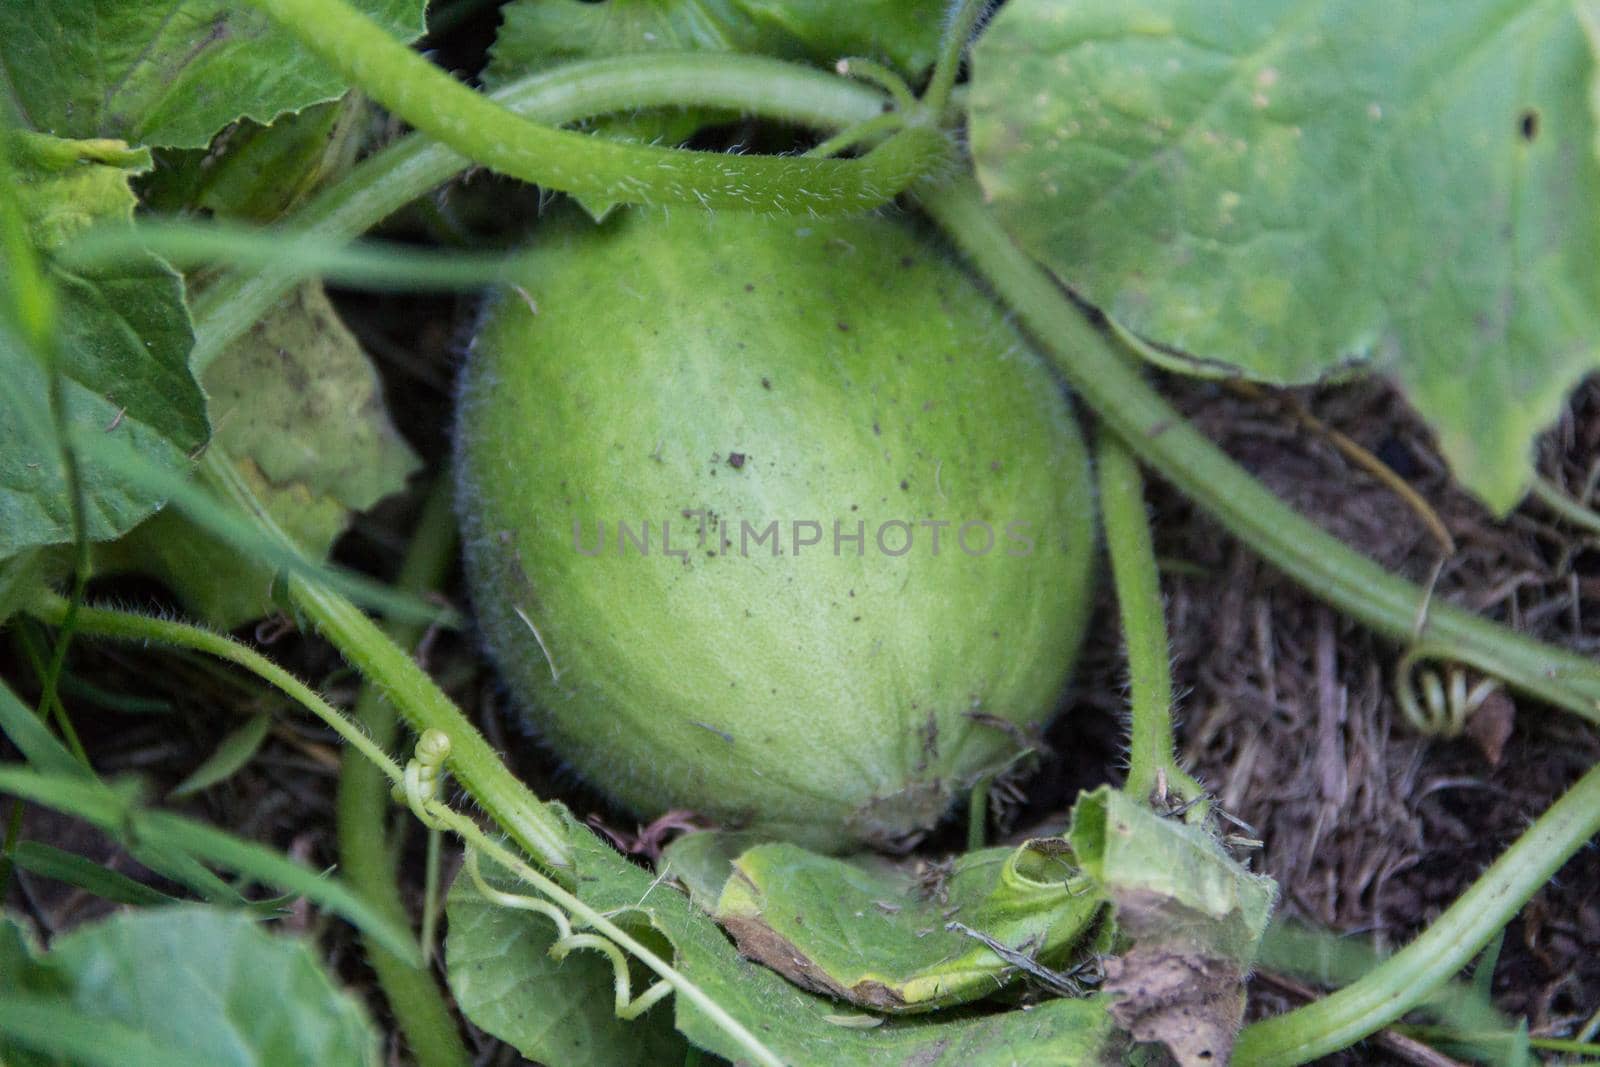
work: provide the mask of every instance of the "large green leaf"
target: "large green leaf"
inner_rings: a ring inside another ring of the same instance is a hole
[[[141,253],[104,267],[70,267],[51,258],[51,253],[77,233],[94,224],[129,220],[135,203],[128,179],[149,167],[149,154],[114,141],[68,141],[33,133],[10,136],[16,195],[34,247],[43,254],[58,300],[57,356],[63,381],[61,411],[72,430],[108,439],[169,471],[187,470],[190,454],[207,439],[204,401],[186,363],[192,335],[180,277],[156,257]],[[72,528],[68,473],[51,414],[49,375],[43,355],[24,346],[11,331],[0,331],[0,559],[28,548],[71,540]],[[117,536],[151,513],[160,500],[86,459],[80,465],[87,535],[95,541]],[[0,292],[10,267],[0,260]]]
[[[0,918],[0,1060],[17,1054],[21,1045],[39,1053],[67,1056],[72,1063],[121,1064],[140,1062],[208,1064],[212,1067],[278,1067],[285,1064],[316,1064],[320,1067],[375,1067],[378,1061],[377,1039],[358,1001],[332,985],[305,942],[270,935],[245,914],[197,905],[177,905],[157,910],[124,912],[59,938],[48,953],[40,954],[10,917]],[[83,1049],[74,1031],[94,1028],[103,1039]],[[49,1017],[63,1024],[52,1031],[31,1024]],[[30,1054],[18,1063],[59,1062]]]
[[[1429,423],[1460,479],[1498,512],[1514,506],[1531,478],[1530,439],[1553,419],[1568,388],[1600,361],[1600,166],[1587,90],[1596,64],[1570,0],[1459,0],[1455,2],[1228,0],[1204,6],[1167,0],[1014,0],[1003,8],[976,48],[970,127],[980,178],[997,214],[1017,240],[1079,294],[1173,358],[1277,382],[1307,382],[1354,364],[1393,376]]]
[[[854,1007],[808,993],[763,966],[741,958],[722,932],[677,889],[623,859],[581,826],[571,822],[578,892],[587,904],[618,922],[650,926],[670,943],[675,967],[786,1062],[839,1064],[985,1067],[1003,1065],[1075,1067],[1117,1062],[1125,1046],[1101,998],[1048,1000],[1031,1008],[986,1015],[877,1018]],[[565,997],[540,970],[520,984],[515,955],[505,957],[506,972],[491,973],[498,963],[481,947],[466,962],[482,966],[473,980],[507,990],[506,996],[521,998],[522,1011],[537,1022],[543,1018],[534,1003],[545,997]],[[673,996],[676,1026],[692,1043],[736,1062],[749,1062],[748,1053],[687,998]],[[500,918],[496,938],[508,939],[510,927],[521,927],[526,945],[535,946],[548,936],[549,919],[518,910]],[[609,974],[597,973],[587,995],[609,1009],[611,1001]],[[462,1005],[474,1022],[499,1035],[492,1022],[503,1018],[518,1002],[498,1006],[494,1016],[480,1017]],[[456,958],[454,939],[448,965],[455,985],[464,962]],[[454,892],[452,922],[462,900],[474,895],[469,887]],[[572,962],[570,957],[560,980],[567,981]]]
[[[342,95],[344,83],[249,5],[213,0],[9,0],[0,7],[0,80],[20,121],[37,130],[71,138],[113,137],[140,144],[186,147],[203,147],[216,131],[241,116],[268,123],[278,114]],[[422,33],[423,0],[356,0],[356,5],[407,41]]]
[[[229,126],[204,149],[165,149],[155,152],[157,167],[140,189],[144,208],[151,213],[170,214],[196,210],[208,211],[215,216],[269,222],[278,219],[323,185],[345,174],[363,148],[371,106],[359,93],[351,92],[338,100],[308,107],[265,126],[246,119]]]
[[[316,281],[298,287],[207,367],[202,376],[216,437],[277,524],[294,538],[310,559],[322,559],[356,514],[401,488],[420,461],[390,422],[375,369]],[[100,552],[103,566],[139,570],[158,576],[179,594],[187,608],[218,627],[231,628],[274,611],[272,568],[243,562],[238,552],[170,508]]]

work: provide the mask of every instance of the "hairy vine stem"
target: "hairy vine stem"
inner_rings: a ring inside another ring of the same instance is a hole
[[[1126,645],[1130,680],[1129,770],[1124,788],[1134,799],[1147,804],[1152,794],[1174,785],[1183,802],[1203,797],[1204,789],[1177,764],[1171,710],[1174,702],[1169,661],[1169,646],[1159,579],[1138,463],[1118,438],[1103,427],[1098,434],[1096,454],[1102,516]]]
[[[121,610],[79,604],[74,614],[71,601],[45,588],[27,606],[28,612],[47,624],[62,626],[72,614],[80,633],[124,640],[155,643],[203,652],[246,669],[316,714],[348,744],[391,777],[398,777],[401,769],[369,736],[302,681],[257,651],[233,638],[198,625]]]
[[[531,858],[553,869],[571,868],[572,854],[566,831],[558,817],[512,773],[484,738],[426,672],[355,604],[316,578],[294,572],[285,578],[290,599],[365,677],[380,685],[397,711],[419,734],[431,728],[443,731],[455,741],[448,768],[492,818]],[[283,545],[293,547],[293,541],[280,529],[219,448],[212,447],[201,462],[207,480]]]
[[[346,881],[397,926],[409,927],[409,916],[396,884],[397,867],[386,826],[389,809],[388,784],[381,769],[353,749],[346,749],[341,760],[336,807],[336,822],[340,861]],[[417,966],[389,952],[372,937],[362,937],[366,956],[419,1067],[465,1067],[472,1062],[430,968]],[[438,587],[453,558],[455,541],[447,479],[441,478],[430,493],[395,584],[403,593],[422,594]],[[399,731],[396,715],[376,681],[365,681],[351,714],[381,748],[392,749]],[[425,628],[416,620],[389,620],[385,632],[402,648],[414,647],[422,637]]]
[[[660,54],[583,61],[516,81],[488,97],[506,110],[554,125],[619,110],[689,104],[739,112],[756,110],[769,118],[827,129],[853,125],[884,115],[887,98],[867,86],[795,64],[759,57]],[[318,195],[294,216],[295,228],[337,239],[358,236],[399,209],[473,166],[473,160],[422,134],[411,134],[359,164],[343,179]],[[193,300],[196,342],[189,361],[199,374],[231,341],[246,332],[300,276],[291,265],[254,271],[234,271],[205,288]]]
[[[342,0],[246,0],[273,19],[359,89],[409,123],[497,172],[554,189],[624,203],[697,205],[714,209],[777,211],[785,213],[844,214],[870,209],[888,201],[942,160],[948,148],[934,121],[915,121],[858,160],[840,160],[741,156],[627,144],[541,126],[509,111],[455,79]]]

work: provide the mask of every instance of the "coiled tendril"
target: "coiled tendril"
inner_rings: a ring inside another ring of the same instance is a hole
[[[1468,718],[1502,685],[1496,678],[1485,677],[1469,688],[1469,674],[1465,668],[1452,662],[1440,669],[1418,665],[1429,660],[1443,662],[1444,657],[1428,646],[1420,645],[1411,648],[1400,658],[1395,667],[1394,686],[1396,700],[1407,719],[1418,732],[1431,736],[1451,738],[1461,735]]]
[[[560,962],[575,949],[586,948],[602,952],[610,961],[614,970],[615,1014],[625,1020],[635,1019],[672,992],[672,986],[664,980],[655,982],[636,998],[632,996],[627,956],[617,944],[599,934],[574,932],[569,916],[553,903],[539,898],[496,889],[483,878],[476,849],[468,846],[465,853],[465,868],[476,889],[486,899],[503,907],[532,912],[548,917],[557,926],[558,936],[549,949],[549,955]],[[405,765],[402,781],[394,789],[396,800],[405,803],[418,820],[432,829],[446,828],[436,813],[443,776],[443,765],[452,750],[449,735],[438,729],[428,729],[419,738],[413,758]]]
[[[549,955],[560,962],[575,949],[586,948],[602,952],[611,962],[614,973],[614,1012],[620,1019],[634,1020],[673,991],[665,980],[655,982],[636,998],[631,996],[631,978],[625,954],[616,944],[604,937],[591,933],[574,933],[569,919],[565,912],[550,902],[535,897],[508,892],[489,885],[482,875],[476,850],[469,848],[466,853],[465,867],[477,891],[486,899],[503,907],[532,912],[548,917],[556,926],[559,936],[549,949]]]
[[[392,794],[395,800],[406,804],[417,820],[429,829],[441,830],[446,828],[434,814],[432,806],[440,802],[445,763],[453,747],[449,735],[435,727],[424,731],[416,744],[413,757],[405,765],[401,782],[396,784]]]

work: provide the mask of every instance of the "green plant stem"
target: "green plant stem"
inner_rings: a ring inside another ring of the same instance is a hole
[[[336,823],[341,864],[347,883],[396,926],[409,927],[410,920],[397,887],[397,864],[385,838],[390,784],[378,767],[353,750],[346,749],[342,758],[336,809]],[[472,1062],[430,969],[411,965],[364,935],[364,950],[418,1067],[465,1067]],[[446,572],[454,550],[454,525],[447,478],[440,478],[429,496],[395,585],[404,592],[420,595],[438,587]],[[398,719],[379,686],[370,680],[363,685],[352,715],[378,746],[392,751],[398,732]],[[384,627],[392,640],[404,648],[414,647],[425,631],[417,621],[391,621]]]
[[[828,129],[864,122],[882,114],[885,97],[867,86],[791,63],[766,58],[695,53],[627,56],[574,63],[506,85],[489,98],[509,111],[554,125],[613,111],[655,106],[692,105],[742,112],[754,107],[770,118]],[[299,230],[335,239],[355,237],[471,166],[470,159],[422,134],[411,134],[366,160],[296,213],[291,223]],[[234,271],[206,287],[193,300],[196,341],[190,361],[198,374],[233,340],[249,329],[294,284],[299,272],[282,265],[257,272]]]
[[[1395,1021],[1464,967],[1576,851],[1600,831],[1600,766],[1590,770],[1526,830],[1446,911],[1410,944],[1351,985],[1297,1010],[1250,1025],[1242,1032],[1234,1049],[1234,1063],[1242,1067],[1285,1067],[1306,1062],[1345,1047]]]
[[[0,297],[5,297],[9,314],[0,315],[0,324],[9,318],[20,331],[24,341],[38,352],[48,351],[53,342],[56,313],[55,292],[48,280],[38,252],[34,247],[20,201],[16,196],[0,197],[0,262],[6,265],[5,275],[0,277]],[[12,162],[13,130],[5,117],[0,117],[0,187],[11,191],[20,185]]]
[[[511,772],[472,724],[430,677],[383,630],[349,600],[306,572],[295,572],[286,577],[289,598],[365,678],[383,687],[391,704],[418,734],[431,727],[447,733],[453,745],[446,767],[496,823],[535,861],[555,869],[571,867],[571,853],[564,826],[553,812]],[[202,472],[208,481],[281,545],[294,546],[242,479],[221,448],[214,443],[202,460]]]
[[[55,661],[55,656],[46,657],[37,645],[34,632],[27,626],[18,626],[16,633],[23,652],[41,685],[42,695],[36,714],[54,719],[70,752],[85,767],[91,766],[89,758],[60,698],[59,691],[60,676],[52,678],[51,669]]]
[[[341,0],[247,0],[298,38],[301,44],[394,114],[478,162],[504,174],[552,189],[616,202],[697,205],[713,209],[782,211],[788,213],[846,214],[871,209],[891,199],[944,158],[947,142],[931,123],[909,123],[903,131],[858,160],[832,160],[729,155],[627,144],[537,125],[508,111],[447,74]]]
[[[935,115],[943,115],[949,103],[954,86],[962,65],[963,58],[979,21],[988,5],[988,0],[959,0],[949,18],[941,43],[940,53],[925,94],[925,104]]]
[[[974,181],[962,179],[918,190],[918,199],[1019,317],[1076,390],[1137,456],[1202,507],[1251,548],[1311,592],[1379,633],[1406,644],[1421,643],[1448,650],[1451,656],[1526,693],[1568,709],[1590,721],[1600,723],[1600,664],[1535,640],[1450,605],[1428,604],[1425,592],[1353,550],[1293,510],[1190,425],[1074,306],[1053,279],[1014,244],[986,210]]]
[[[400,768],[370,738],[306,684],[258,652],[228,636],[196,625],[120,610],[82,605],[74,611],[71,601],[45,588],[27,606],[28,613],[48,624],[60,627],[73,613],[79,633],[124,640],[155,643],[204,652],[250,671],[313,713],[394,780],[400,777]]]
[[[1124,791],[1144,804],[1164,781],[1186,800],[1204,795],[1201,787],[1176,763],[1171,712],[1173,699],[1164,611],[1140,471],[1136,460],[1115,435],[1102,426],[1098,434],[1096,455],[1102,517],[1126,643],[1130,680],[1130,745],[1128,774]]]

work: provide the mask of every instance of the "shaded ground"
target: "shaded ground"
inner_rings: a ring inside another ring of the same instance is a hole
[[[1281,882],[1286,913],[1397,948],[1443,910],[1562,790],[1600,757],[1596,730],[1568,713],[1500,693],[1480,712],[1511,729],[1499,753],[1493,738],[1444,740],[1419,735],[1399,712],[1392,685],[1398,648],[1345,620],[1274,572],[1166,486],[1155,484],[1149,494],[1163,561],[1185,758],[1229,810],[1254,827],[1264,843],[1257,865]],[[1370,383],[1294,394],[1320,417],[1381,457],[1435,507],[1457,545],[1438,576],[1436,596],[1504,621],[1546,640],[1590,653],[1600,647],[1600,559],[1594,544],[1530,505],[1500,525],[1450,484],[1422,429],[1389,389]],[[1397,495],[1348,461],[1324,436],[1305,431],[1284,405],[1240,397],[1224,387],[1184,382],[1171,392],[1185,412],[1280,495],[1346,541],[1414,580],[1425,583],[1441,553],[1426,525]],[[1510,927],[1494,978],[1498,1005],[1528,1019],[1534,1036],[1569,1036],[1600,1009],[1600,850],[1591,847],[1573,859]],[[1591,383],[1575,397],[1570,414],[1545,442],[1543,469],[1577,492],[1600,463],[1600,386]],[[1094,707],[1103,723],[1122,707],[1120,652],[1101,644],[1080,675],[1077,723]],[[1075,788],[1117,745],[1116,734],[1094,727],[1091,754],[1062,757],[1060,784]],[[1289,1006],[1281,990],[1258,981],[1252,993],[1255,1010]],[[1379,1062],[1385,1054],[1368,1048],[1344,1058],[1349,1062]],[[1068,728],[1058,727],[1053,738],[1063,750],[1073,743]]]

